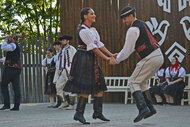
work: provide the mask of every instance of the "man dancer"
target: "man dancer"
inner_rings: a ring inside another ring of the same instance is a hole
[[[73,46],[69,45],[69,43],[72,38],[72,36],[66,35],[63,36],[58,38],[61,43],[62,47],[62,51],[60,53],[58,58],[59,64],[59,76],[56,84],[57,94],[57,95],[61,97],[62,101],[62,103],[59,107],[59,108],[63,108],[67,107],[67,109],[74,109],[74,107],[76,95],[69,93],[63,91],[64,86],[68,79],[70,70],[71,69],[71,65],[73,57],[76,52],[76,50]]]
[[[18,38],[19,37],[15,34],[10,35],[8,38],[4,40],[1,46],[1,49],[7,52],[6,54],[5,65],[4,63],[5,67],[2,77],[2,83],[1,85],[2,93],[4,101],[4,105],[0,110],[3,110],[10,109],[10,100],[8,88],[8,84],[11,82],[13,87],[14,93],[14,107],[10,110],[13,111],[17,111],[19,110],[20,102],[21,93],[20,95],[19,77],[21,72],[20,49],[20,48],[17,42]]]
[[[132,94],[136,102],[136,105],[139,111],[139,112],[138,116],[134,119],[134,122],[138,122],[144,118],[144,119],[149,117],[156,113],[156,109],[154,108],[152,103],[150,94],[148,90],[149,88],[147,83],[148,79],[150,79],[161,66],[163,64],[164,60],[162,53],[157,43],[147,26],[143,21],[137,19],[136,16],[136,12],[135,8],[129,6],[125,6],[121,11],[120,17],[126,25],[130,26],[130,27],[126,33],[125,43],[123,48],[119,53],[116,58],[116,59],[112,58],[110,61],[110,64],[118,64],[122,61],[126,59],[135,51],[136,51],[141,60],[137,63],[136,67],[130,78],[129,83],[131,91]]]

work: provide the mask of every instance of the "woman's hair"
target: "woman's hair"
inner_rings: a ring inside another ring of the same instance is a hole
[[[90,9],[92,9],[90,7],[86,7],[82,9],[80,13],[81,19],[81,24],[83,24],[85,20],[84,18],[85,17],[83,16],[88,14]]]
[[[79,32],[80,26],[84,23],[85,19],[84,20],[84,15],[87,15],[88,14],[90,9],[92,9],[90,7],[86,7],[82,9],[81,10],[80,14],[81,22],[78,26],[77,29],[77,34]]]

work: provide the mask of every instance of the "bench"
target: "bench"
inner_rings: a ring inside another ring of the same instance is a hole
[[[187,84],[187,85],[184,89],[184,97],[181,101],[181,105],[184,105],[186,101],[189,106],[190,104],[190,74],[187,74],[184,79],[184,80]]]
[[[105,79],[107,86],[108,89],[107,92],[124,92],[125,94],[124,104],[127,104],[128,101],[132,101],[130,102],[133,103],[133,99],[131,95],[130,94],[130,89],[128,85],[128,83],[129,77],[105,77]]]
[[[125,93],[124,104],[128,104],[128,102],[133,103],[133,98],[131,94],[130,89],[128,85],[128,83],[129,77],[105,77],[105,79],[107,86],[108,90],[105,92],[123,92]],[[185,96],[184,97],[181,101],[181,105],[184,105],[185,102],[187,102],[189,106],[190,104],[190,77],[189,79],[190,75],[190,74],[187,74],[184,79],[184,80],[188,85],[185,87],[184,92]],[[154,85],[156,84],[155,79],[154,77],[152,78],[148,81],[149,87],[150,85]],[[88,101],[88,103],[91,103],[91,96],[89,96]]]
[[[125,98],[124,102],[126,105],[128,100],[129,100],[133,101],[132,96],[130,97],[129,98],[130,94],[129,96],[130,90],[128,84],[127,86],[129,77],[105,77],[105,81],[107,85],[108,90],[105,92],[124,92],[125,94]],[[89,95],[88,102],[89,103],[91,103],[91,95]]]

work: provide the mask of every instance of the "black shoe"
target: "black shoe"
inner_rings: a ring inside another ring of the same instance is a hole
[[[103,121],[111,121],[109,119],[105,118],[103,114],[101,113],[102,114],[96,113],[93,114],[93,119],[97,119],[97,118]]]
[[[62,98],[61,97],[57,95],[57,102],[55,106],[53,106],[53,108],[57,108],[61,105],[62,101]]]
[[[163,102],[158,102],[155,104],[159,105],[163,105]]]
[[[144,97],[141,91],[136,91],[132,94],[136,102],[136,105],[139,111],[139,114],[138,115],[134,120],[135,123],[140,121],[145,117],[151,113],[147,105],[146,104]]]
[[[10,107],[2,106],[4,107],[0,108],[0,110],[5,110],[10,109]]]
[[[80,97],[77,104],[76,112],[74,116],[74,120],[81,122],[83,124],[90,124],[88,121],[87,123],[83,115],[84,113],[85,107],[87,102],[87,98],[81,97]]]
[[[105,117],[102,113],[102,107],[103,101],[103,97],[94,97],[93,107],[94,111],[92,118],[93,116],[93,119],[97,119],[97,118],[103,121],[111,121],[109,119],[105,118]]]
[[[19,111],[19,107],[12,107],[14,108],[10,109],[10,111]]]
[[[82,123],[83,124],[90,124],[90,122],[86,122],[85,118],[84,118],[83,114],[79,113],[81,112],[76,112],[73,119]]]
[[[148,107],[150,111],[150,113],[146,116],[143,118],[145,119],[152,116],[153,115],[157,113],[157,112],[153,105],[151,96],[149,92],[149,90],[146,91],[145,92],[144,90],[143,95],[145,99],[146,104]],[[163,104],[162,103],[162,105],[163,105]]]

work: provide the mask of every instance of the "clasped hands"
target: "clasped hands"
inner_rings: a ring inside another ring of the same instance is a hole
[[[113,54],[110,58],[109,56],[107,60],[109,61],[109,65],[113,65],[117,64],[116,59],[118,53]]]

